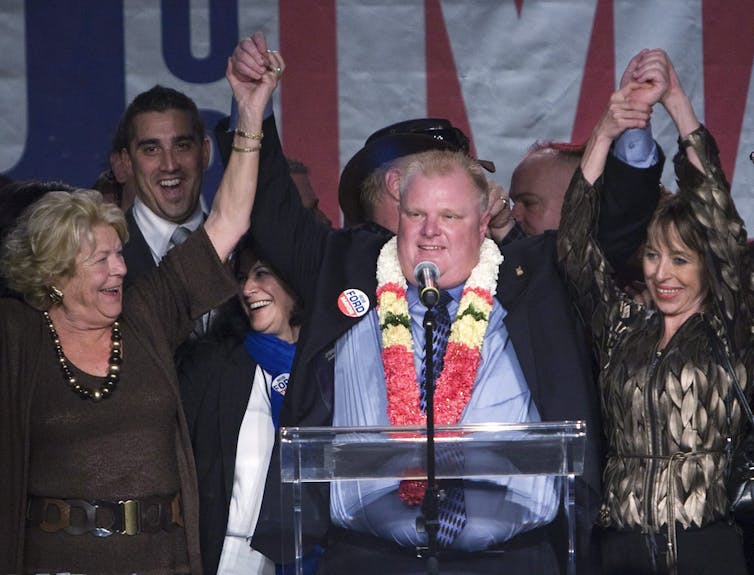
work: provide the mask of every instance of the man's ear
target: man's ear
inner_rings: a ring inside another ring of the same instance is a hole
[[[123,148],[117,152],[113,152],[110,157],[111,168],[116,179],[120,184],[125,183],[127,176],[133,176],[133,168],[131,158],[127,148]]]
[[[131,171],[130,159],[126,150],[123,149],[116,152],[112,152],[109,158],[111,170],[116,181],[120,184],[124,184]]]
[[[480,221],[480,236],[483,241],[488,231],[489,222],[491,217],[491,210],[488,208],[482,215]]]
[[[400,197],[400,181],[401,173],[398,168],[390,168],[385,174],[385,187],[387,192],[394,200],[399,201]]]

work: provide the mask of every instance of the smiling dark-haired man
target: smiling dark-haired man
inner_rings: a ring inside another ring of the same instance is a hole
[[[119,153],[127,174],[135,183],[136,195],[133,206],[126,212],[130,240],[124,247],[124,257],[129,269],[129,284],[143,273],[155,267],[174,244],[173,235],[180,226],[190,233],[198,228],[205,219],[200,200],[203,174],[209,163],[210,145],[196,105],[187,95],[173,89],[157,85],[149,90],[137,95],[127,108],[117,130],[124,135],[123,147]]]

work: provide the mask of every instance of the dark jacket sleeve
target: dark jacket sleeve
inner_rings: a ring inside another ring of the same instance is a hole
[[[316,285],[321,273],[322,263],[331,229],[317,220],[313,213],[302,206],[299,193],[291,177],[277,132],[275,120],[272,116],[263,122],[264,139],[260,156],[259,182],[251,219],[251,231],[258,254],[275,268],[285,282],[298,296],[304,310],[304,322],[308,321]],[[253,539],[253,547],[278,563],[288,563],[293,559],[292,538],[292,487],[290,483],[282,483],[280,476],[280,442],[276,440],[271,459],[262,506]],[[322,484],[309,484],[304,486],[304,547],[309,548],[320,541],[329,523],[328,488]],[[281,424],[285,425],[284,417],[295,394],[297,385],[291,380],[281,414]],[[308,376],[301,380],[308,388],[312,383]]]
[[[299,298],[305,309],[311,303],[310,298],[318,277],[327,239],[332,229],[318,220],[312,211],[303,207],[295,184],[291,177],[278,135],[274,116],[270,116],[263,123],[264,140],[261,148],[259,179],[251,220],[251,232],[259,255],[270,263]]]
[[[621,270],[640,247],[645,239],[646,229],[659,200],[660,190],[660,181],[665,159],[663,152],[658,145],[659,158],[656,164],[648,168],[635,168],[617,158],[613,153],[609,153],[603,177],[603,190],[600,194],[596,238],[613,270]]]

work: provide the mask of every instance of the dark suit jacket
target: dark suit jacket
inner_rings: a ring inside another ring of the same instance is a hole
[[[151,251],[143,235],[134,218],[132,208],[129,208],[125,214],[129,234],[129,238],[123,248],[123,255],[127,268],[128,272],[124,280],[124,286],[126,287],[131,284],[140,276],[156,267]]]
[[[203,569],[207,575],[216,574],[225,536],[233,485],[237,442],[240,429],[250,396],[256,364],[246,351],[240,338],[218,342],[199,340],[185,345],[177,366],[182,400],[188,424],[196,463],[200,502],[199,527]]]
[[[345,289],[356,288],[368,295],[372,307],[376,306],[376,258],[390,234],[376,225],[334,231],[323,226],[302,207],[282,153],[273,118],[264,124],[265,140],[261,155],[260,178],[251,227],[261,256],[270,262],[302,300],[305,314],[292,374],[281,415],[281,425],[315,426],[332,424],[333,344],[361,318],[348,318],[337,309],[338,295]],[[556,267],[554,232],[511,243],[502,249],[505,260],[500,269],[497,298],[508,312],[505,321],[528,385],[543,420],[586,420],[588,428],[588,442],[584,475],[580,478],[581,525],[587,532],[596,516],[599,502],[601,438],[593,366],[586,338]],[[660,166],[650,170],[629,169],[630,182],[619,178],[614,181],[620,188],[605,210],[615,216],[607,227],[618,239],[635,234],[637,227],[646,224],[657,202]],[[254,539],[254,547],[278,561],[290,561],[290,548],[285,548],[281,559],[280,536],[288,531],[290,501],[280,504],[279,454],[276,446],[270,466],[263,506]],[[305,491],[305,543],[315,543],[323,537],[329,525],[329,491],[326,486],[315,485]],[[631,254],[636,246],[627,241],[617,245],[619,253]]]

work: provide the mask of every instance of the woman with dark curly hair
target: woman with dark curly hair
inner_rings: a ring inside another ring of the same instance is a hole
[[[254,532],[261,505],[280,409],[286,389],[300,328],[300,315],[296,297],[267,263],[257,258],[251,245],[248,241],[242,245],[234,262],[235,274],[240,286],[238,297],[231,299],[220,309],[209,334],[182,349],[178,363],[178,372],[183,403],[192,439],[199,479],[201,547],[205,573],[244,574],[274,574],[275,564],[251,547],[248,542]]]

